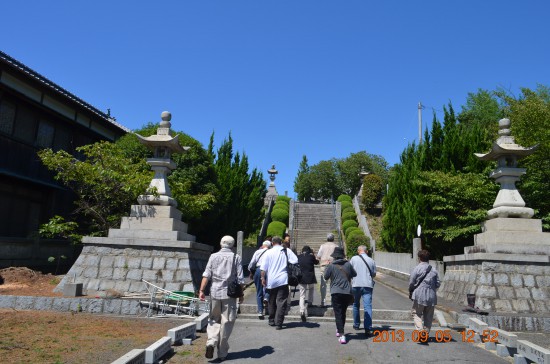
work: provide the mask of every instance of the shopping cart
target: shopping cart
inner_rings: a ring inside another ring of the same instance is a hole
[[[210,303],[207,299],[202,301],[195,296],[194,292],[176,291],[167,290],[157,286],[143,279],[147,292],[148,301],[140,301],[141,304],[147,307],[146,313],[147,317],[188,317],[197,316],[210,311]]]

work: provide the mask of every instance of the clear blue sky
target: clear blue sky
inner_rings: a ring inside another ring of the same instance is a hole
[[[280,172],[275,183],[280,194],[286,191],[294,198],[293,183],[302,156],[306,154],[311,165],[333,157],[342,158],[361,150],[381,155],[391,164],[398,163],[401,151],[418,136],[417,104],[420,100],[424,105],[424,126],[432,122],[432,107],[440,116],[443,105],[451,101],[458,112],[469,91],[502,87],[518,94],[520,86],[534,88],[538,84],[550,85],[550,3],[546,1],[475,0],[453,1],[282,0],[272,1],[246,0],[220,1],[70,1],[3,1],[0,28],[0,49],[100,109],[110,108],[117,121],[134,130],[149,121],[158,122],[163,109],[172,112],[172,126],[207,144],[213,130],[217,147],[231,131],[236,151],[247,153],[251,165],[265,172],[274,163]]]

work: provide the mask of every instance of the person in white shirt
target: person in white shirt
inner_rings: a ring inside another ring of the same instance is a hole
[[[232,251],[235,241],[233,237],[229,236],[224,236],[220,241],[221,248],[219,252],[211,254],[202,277],[199,294],[199,300],[205,300],[205,290],[209,281],[211,281],[210,298],[211,298],[209,319],[207,329],[207,338],[205,358],[209,359],[213,358],[214,349],[217,347],[219,361],[225,361],[229,348],[228,340],[233,328],[237,315],[237,298],[232,298],[227,296],[227,288],[230,282],[236,278],[244,289],[244,281],[241,257]],[[243,295],[239,299],[239,303],[243,303]]]
[[[248,266],[248,270],[251,272],[250,277],[253,280],[256,287],[256,296],[257,300],[258,316],[260,320],[264,320],[264,309],[268,309],[264,305],[264,301],[266,304],[270,295],[266,295],[265,289],[261,282],[261,272],[260,267],[263,260],[269,248],[271,248],[271,237],[269,236],[265,240],[260,248],[254,254]]]
[[[350,262],[357,273],[357,276],[352,279],[352,291],[354,296],[353,311],[353,317],[354,321],[353,328],[358,331],[359,329],[361,321],[360,316],[360,301],[363,300],[364,318],[364,328],[366,335],[370,335],[372,330],[372,298],[374,283],[374,278],[376,275],[376,263],[367,254],[367,247],[362,245],[357,248],[357,255],[351,258]]]
[[[263,286],[269,290],[269,326],[275,326],[277,330],[281,330],[287,306],[287,300],[289,292],[288,285],[288,278],[287,267],[288,263],[297,264],[298,260],[297,256],[290,250],[285,248],[281,245],[282,239],[276,235],[272,240],[273,247],[265,254],[265,257],[260,267],[261,271],[261,278]]]

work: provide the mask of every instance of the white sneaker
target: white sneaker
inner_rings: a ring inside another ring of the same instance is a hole
[[[346,343],[346,339],[345,335],[342,335],[339,339],[340,344],[346,344],[347,342]]]
[[[340,335],[337,329],[336,331],[336,337],[340,337]]]

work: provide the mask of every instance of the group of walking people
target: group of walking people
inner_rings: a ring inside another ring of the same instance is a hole
[[[348,261],[345,256],[344,249],[334,243],[334,235],[330,232],[327,236],[327,242],[322,245],[316,255],[309,246],[304,246],[299,256],[278,236],[268,237],[254,254],[249,265],[250,277],[255,282],[258,313],[259,320],[268,315],[268,324],[278,330],[282,330],[285,317],[290,310],[290,295],[288,264],[299,264],[303,276],[298,284],[300,295],[299,303],[301,320],[306,323],[308,315],[308,306],[312,304],[316,282],[315,265],[320,264],[320,289],[321,307],[326,307],[326,287],[330,285],[331,304],[334,312],[336,327],[336,337],[341,344],[347,344],[344,328],[348,306],[353,305],[353,328],[359,331],[361,325],[360,306],[363,301],[363,328],[367,336],[372,335],[372,297],[376,274],[376,264],[368,254],[367,246],[359,246],[355,255]],[[234,240],[231,236],[224,236],[220,243],[220,251],[211,255],[204,271],[199,294],[199,299],[205,299],[205,291],[209,282],[211,282],[210,294],[211,306],[207,331],[208,336],[205,357],[211,360],[216,347],[219,361],[225,361],[229,348],[228,342],[237,314],[237,301],[242,304],[243,298],[231,298],[227,296],[227,286],[235,280],[244,287],[244,281],[241,257],[233,252]],[[412,311],[416,330],[430,330],[437,298],[434,291],[439,287],[439,278],[436,270],[432,270],[429,265],[429,253],[422,249],[418,254],[421,263],[411,272],[409,286],[413,303]]]

